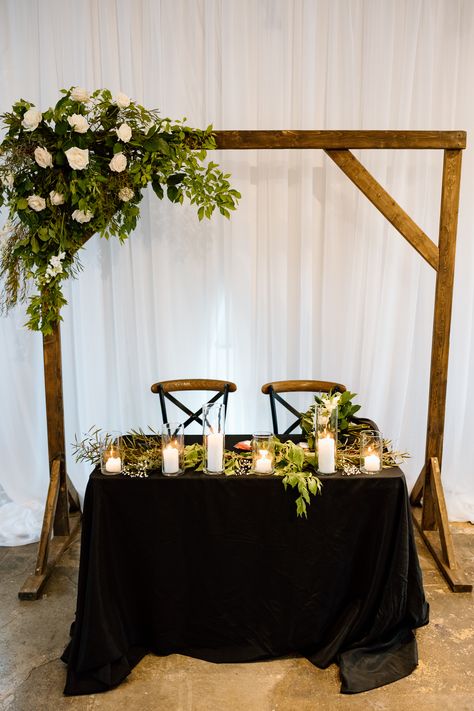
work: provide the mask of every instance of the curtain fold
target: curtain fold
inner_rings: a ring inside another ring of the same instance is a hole
[[[220,151],[211,157],[223,167],[242,194],[240,206],[229,222],[220,216],[200,224],[192,208],[158,201],[152,193],[145,196],[138,227],[124,246],[93,237],[80,255],[83,272],[67,285],[62,338],[66,440],[69,444],[92,426],[117,430],[160,425],[159,404],[149,386],[158,379],[189,377],[230,378],[239,388],[229,401],[227,431],[246,432],[270,427],[270,405],[260,386],[272,379],[316,378],[340,381],[356,393],[364,415],[373,418],[398,448],[412,453],[405,469],[410,486],[417,478],[424,456],[435,274],[322,151]],[[467,0],[95,0],[81,3],[61,0],[4,0],[0,7],[0,112],[22,96],[44,109],[56,101],[59,89],[73,85],[124,91],[145,106],[203,128],[211,122],[216,129],[471,129],[474,124],[474,99],[470,90],[474,63],[474,5]],[[29,541],[39,534],[38,508],[43,505],[48,483],[41,335],[25,331],[21,306],[0,320],[1,485],[8,510],[0,507],[0,546]],[[443,476],[451,519],[474,520],[473,440],[470,434],[470,403],[474,401],[472,239],[474,168],[469,149],[464,154],[453,314]],[[434,151],[357,151],[353,152],[431,238],[437,243],[442,155]],[[68,446],[68,472],[82,495],[89,467],[75,464]],[[17,506],[18,517],[12,524],[11,505]]]

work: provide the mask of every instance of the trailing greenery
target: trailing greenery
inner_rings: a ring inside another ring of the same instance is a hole
[[[5,311],[24,299],[29,298],[27,327],[48,334],[60,317],[60,309],[66,302],[62,293],[62,281],[80,269],[76,253],[94,233],[124,241],[136,227],[144,188],[150,184],[158,198],[181,204],[186,200],[196,207],[199,220],[210,218],[216,209],[227,219],[241,195],[229,183],[229,175],[222,172],[214,162],[204,163],[208,150],[216,147],[211,125],[203,130],[188,127],[185,122],[161,118],[157,110],[147,110],[121,92],[114,97],[108,89],[99,89],[90,94],[84,88],[61,89],[62,96],[55,106],[42,112],[29,102],[21,99],[1,117],[6,134],[0,146],[0,204],[8,207],[8,220],[0,235],[0,276],[3,281],[2,306]],[[36,293],[29,294],[28,285],[35,286]]]
[[[316,475],[316,465],[314,453],[310,453],[290,441],[282,443],[275,437],[275,475],[281,476],[284,487],[295,488],[298,494],[296,501],[297,516],[307,516],[307,506],[310,502],[310,496],[321,493],[322,484]],[[122,436],[122,444],[125,450],[123,474],[134,477],[148,476],[149,472],[161,470],[161,438],[151,429],[149,435],[140,430],[134,430]],[[76,462],[88,462],[94,466],[100,465],[101,448],[104,444],[110,446],[113,436],[95,427],[89,430],[80,441],[77,436],[72,446]],[[226,450],[224,454],[224,474],[231,476],[246,474],[250,471],[251,453],[239,453]],[[185,445],[184,458],[184,469],[202,471],[204,467],[204,448],[202,444]]]
[[[275,437],[274,442],[275,455],[274,474],[281,477],[285,489],[289,487],[296,490],[296,512],[299,517],[307,517],[307,507],[311,502],[311,497],[322,493],[322,483],[318,476],[317,458],[314,452],[290,441],[282,442]],[[122,444],[124,448],[124,459],[123,474],[133,477],[145,477],[153,471],[161,471],[162,460],[161,437],[151,429],[149,433],[145,433],[141,430],[133,430],[122,437]],[[73,444],[73,454],[77,462],[87,462],[94,466],[100,465],[101,448],[105,443],[108,447],[113,439],[112,435],[97,428],[91,428],[82,440],[76,438]],[[349,421],[348,430],[351,436],[344,442],[339,442],[336,455],[336,467],[347,475],[359,474],[360,444],[359,440],[361,429],[360,425],[352,425]],[[231,476],[250,474],[252,454],[225,450],[224,455],[224,474]],[[184,470],[202,471],[204,467],[204,448],[202,444],[185,445],[184,454]],[[386,468],[397,466],[410,455],[406,453],[393,451],[390,440],[384,440],[382,459],[382,466]]]

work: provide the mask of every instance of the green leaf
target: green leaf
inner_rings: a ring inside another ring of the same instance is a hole
[[[182,182],[183,178],[185,177],[185,173],[175,173],[177,174],[170,175],[167,180],[167,185],[176,185]]]
[[[56,134],[60,136],[61,136],[65,135],[70,127],[68,123],[65,121],[61,121],[57,122],[54,129]]]
[[[28,204],[27,199],[22,197],[18,199],[16,204],[17,210],[25,210],[28,206]]]
[[[178,198],[179,194],[179,190],[176,186],[172,185],[167,187],[167,195],[168,199],[172,202],[176,202]]]

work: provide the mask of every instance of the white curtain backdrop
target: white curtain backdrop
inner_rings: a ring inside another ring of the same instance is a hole
[[[239,385],[229,402],[227,431],[244,433],[270,425],[269,403],[260,386],[273,379],[319,378],[341,381],[357,394],[363,414],[377,421],[384,434],[412,455],[405,469],[410,487],[421,469],[424,452],[435,274],[321,151],[223,151],[213,155],[242,193],[241,205],[229,222],[220,217],[200,224],[193,209],[158,201],[152,194],[145,196],[139,227],[124,246],[93,237],[82,254],[83,274],[67,285],[62,334],[66,442],[94,426],[117,430],[160,425],[158,399],[149,390],[155,380],[183,377],[229,378]],[[120,91],[174,119],[186,116],[191,125],[221,129],[465,129],[470,135],[474,126],[474,2],[466,0],[0,0],[0,112],[22,96],[44,109],[57,101],[59,89],[73,85]],[[24,543],[37,539],[48,481],[48,470],[41,335],[23,329],[25,311],[20,307],[0,320],[0,487],[0,545]],[[474,401],[473,281],[474,162],[470,148],[464,154],[451,345],[443,475],[450,519],[474,520],[473,446],[471,405]],[[360,151],[358,157],[433,240],[437,241],[442,155],[434,151]],[[73,461],[68,447],[68,472],[82,495],[90,469]]]

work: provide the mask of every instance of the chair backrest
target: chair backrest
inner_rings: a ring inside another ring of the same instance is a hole
[[[185,391],[215,391],[216,393],[208,402],[213,403],[222,398],[225,410],[227,410],[227,402],[229,392],[236,392],[237,386],[232,382],[228,381],[204,379],[182,379],[157,382],[151,386],[151,391],[159,395],[163,422],[164,423],[168,422],[168,418],[166,406],[166,398],[189,416],[183,424],[185,428],[193,422],[203,424],[201,417],[202,413],[202,406],[194,412],[170,393]]]
[[[286,381],[275,381],[263,385],[261,389],[264,394],[268,394],[270,398],[272,421],[274,434],[279,434],[276,404],[277,401],[297,418],[295,422],[288,427],[282,434],[285,435],[289,434],[299,426],[301,414],[289,403],[281,396],[281,393],[300,392],[327,393],[331,391],[340,392],[344,392],[347,388],[339,383],[327,381],[309,380],[290,380]]]

